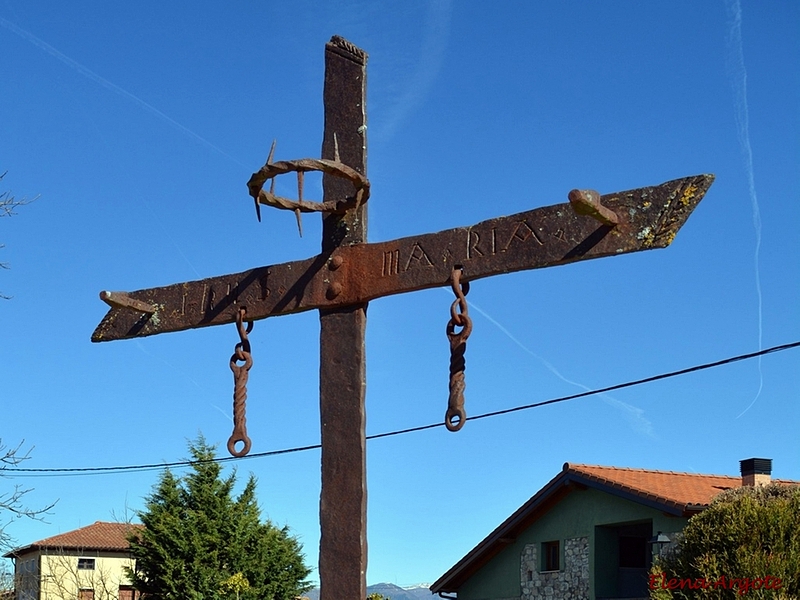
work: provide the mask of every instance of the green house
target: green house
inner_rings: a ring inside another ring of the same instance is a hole
[[[742,477],[709,475],[584,465],[565,463],[562,471],[501,524],[430,587],[432,593],[460,600],[584,600],[648,597],[648,574],[654,552],[661,551],[684,527],[690,517],[706,508],[714,496],[727,489],[770,482],[771,459],[748,459],[741,462]]]

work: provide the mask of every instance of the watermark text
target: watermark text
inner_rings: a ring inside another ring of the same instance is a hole
[[[781,589],[783,585],[782,579],[771,575],[757,578],[741,578],[727,577],[723,575],[713,580],[702,578],[667,578],[666,573],[650,574],[649,579],[649,590],[664,589],[674,590],[679,589],[697,590],[702,589],[736,589],[738,594],[743,595],[752,590],[766,589],[773,590]]]

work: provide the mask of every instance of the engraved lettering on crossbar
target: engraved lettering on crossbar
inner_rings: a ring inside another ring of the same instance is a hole
[[[486,254],[479,247],[481,240],[480,234],[470,228],[467,233],[467,249],[466,256],[467,260],[472,259],[472,255],[473,251],[477,256],[483,256]]]
[[[419,243],[415,243],[411,250],[409,257],[405,264],[404,271],[408,271],[414,262],[413,266],[433,266],[433,263],[425,251]]]
[[[523,221],[518,222],[513,232],[505,246],[502,248],[501,252],[506,252],[514,240],[519,241],[523,243],[532,238],[540,245],[545,245],[539,236],[524,219]]]
[[[395,275],[399,273],[399,248],[394,250],[386,251],[383,252],[382,276]]]
[[[196,316],[198,312],[198,306],[202,306],[205,298],[205,290],[198,303],[198,299],[188,295],[188,291],[184,290],[182,297],[182,316],[190,315],[192,316]]]
[[[497,253],[497,229],[493,226],[490,231],[489,246],[487,250],[484,238],[488,237],[486,231],[482,237],[481,233],[470,227],[467,234],[467,249],[466,256],[467,260],[484,256],[488,253],[493,256]]]
[[[271,292],[268,286],[268,278],[269,272],[268,272],[260,278],[261,294],[261,300],[265,300],[270,296]]]
[[[206,312],[210,312],[214,310],[216,298],[214,287],[213,286],[208,289],[208,301],[206,307]]]

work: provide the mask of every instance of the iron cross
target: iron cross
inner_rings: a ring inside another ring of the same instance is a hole
[[[366,52],[335,35],[325,48],[324,133],[319,171],[324,170],[322,253],[308,259],[255,268],[245,272],[128,293],[103,291],[100,297],[112,307],[91,336],[95,343],[236,322],[241,307],[245,307],[248,321],[314,309],[320,313],[320,388],[322,488],[320,503],[321,534],[319,568],[322,600],[364,600],[366,593],[365,327],[367,302],[384,296],[452,284],[454,269],[458,269],[464,282],[494,275],[668,246],[713,182],[713,175],[697,175],[649,187],[599,196],[596,192],[572,190],[568,202],[486,221],[470,226],[374,244],[367,244],[366,163]],[[273,195],[262,192],[265,169],[251,178],[250,191],[258,203]],[[266,171],[304,170],[303,162],[269,164]],[[335,163],[345,165],[336,176],[322,167]],[[362,200],[354,200],[354,185]]]

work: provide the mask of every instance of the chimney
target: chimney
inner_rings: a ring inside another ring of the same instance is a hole
[[[772,459],[758,458],[751,458],[740,461],[740,468],[742,479],[742,485],[746,486],[765,485],[771,482]]]

